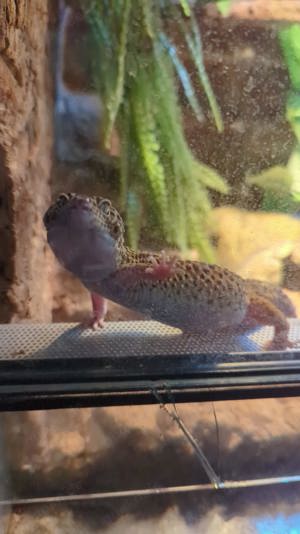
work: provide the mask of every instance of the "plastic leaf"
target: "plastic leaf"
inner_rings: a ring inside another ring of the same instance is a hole
[[[166,49],[171,58],[179,78],[181,82],[186,96],[196,116],[199,121],[203,120],[203,114],[200,107],[191,82],[190,77],[185,67],[178,57],[176,48],[167,37],[164,33],[160,32],[160,39],[163,45]]]
[[[131,4],[131,0],[124,0],[124,6],[120,39],[120,42],[118,54],[118,65],[116,86],[111,98],[107,103],[108,115],[108,122],[105,131],[104,144],[106,148],[109,148],[111,133],[123,97],[123,93],[125,70],[126,47],[128,34],[128,26]]]
[[[294,90],[299,91],[300,89],[300,24],[293,24],[288,27],[279,31],[279,38],[282,50],[288,69],[292,87]]]
[[[232,2],[232,0],[218,0],[216,1],[217,7],[218,9],[223,16],[227,16],[229,14]]]
[[[188,0],[180,0],[180,4],[182,9],[185,16],[188,17],[191,15],[191,11]]]
[[[208,77],[206,71],[203,58],[203,52],[201,39],[199,29],[195,20],[193,16],[191,16],[191,20],[193,36],[186,31],[184,33],[187,44],[197,69],[200,80],[208,100],[218,131],[222,132],[224,128],[223,122],[220,110],[216,99],[214,94]]]
[[[225,181],[220,175],[220,174],[211,167],[201,162],[195,161],[194,160],[193,167],[195,175],[203,185],[220,193],[225,194],[229,192],[229,186]]]
[[[165,222],[165,217],[167,209],[167,193],[166,189],[164,168],[160,160],[159,153],[160,146],[157,138],[155,132],[156,129],[151,110],[143,107],[138,95],[136,93],[134,101],[134,115],[136,123],[136,132],[140,147],[142,157],[149,181],[151,189],[153,193],[158,211],[159,211],[161,220]]]
[[[285,192],[289,192],[291,188],[292,182],[292,177],[287,167],[281,166],[274,166],[270,168],[265,170],[264,170],[257,174],[246,177],[245,182],[249,185],[255,185],[260,187],[265,190],[276,192],[279,194]]]

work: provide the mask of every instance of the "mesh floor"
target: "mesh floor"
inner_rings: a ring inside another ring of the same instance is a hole
[[[150,356],[166,355],[170,356],[215,353],[235,353],[248,352],[259,353],[266,342],[272,339],[273,327],[260,328],[251,334],[234,336],[217,333],[204,336],[198,336],[187,334],[183,334],[178,330],[153,321],[131,321],[129,322],[108,322],[103,330],[95,331],[82,329],[80,326],[72,324],[29,324],[0,325],[0,359],[21,359],[97,357]],[[300,341],[300,320],[292,319],[290,323],[290,341]]]

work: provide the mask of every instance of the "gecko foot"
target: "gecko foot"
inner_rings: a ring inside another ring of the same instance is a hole
[[[98,328],[103,328],[105,323],[105,317],[107,309],[107,303],[105,299],[100,295],[93,293],[91,295],[92,305],[93,311],[91,317],[87,318],[82,324],[82,328],[91,328],[96,331]]]
[[[150,260],[152,262],[152,266],[145,269],[145,273],[150,276],[153,280],[163,280],[170,277],[174,274],[174,266],[177,258],[174,256],[170,258],[163,249],[160,254],[159,258],[151,257]]]
[[[284,351],[288,349],[294,349],[298,347],[299,347],[299,342],[300,340],[293,341],[293,342],[288,339],[288,332],[284,330],[280,332],[276,332],[273,339],[265,344],[264,343],[263,350],[266,351]]]
[[[105,324],[105,323],[104,319],[93,315],[90,317],[89,317],[84,321],[83,322],[81,326],[86,329],[90,329],[96,330],[99,328],[103,328]]]
[[[300,340],[293,342],[289,341],[289,340],[285,341],[271,340],[264,345],[263,348],[264,351],[284,351],[288,349],[295,349],[299,348],[300,344]]]

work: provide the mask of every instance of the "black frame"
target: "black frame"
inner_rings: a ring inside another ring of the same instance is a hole
[[[134,356],[117,358],[110,356],[95,358],[68,358],[54,359],[35,359],[31,358],[12,360],[8,359],[0,359],[0,411],[6,411],[75,408],[101,406],[157,404],[157,392],[163,402],[196,402],[226,400],[300,396],[300,352],[277,353],[268,352],[261,354],[243,353],[206,355],[208,354],[165,356]]]

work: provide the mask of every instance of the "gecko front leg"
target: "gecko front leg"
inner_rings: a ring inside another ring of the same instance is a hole
[[[86,320],[83,325],[86,328],[91,328],[94,330],[104,327],[104,322],[105,316],[107,312],[107,302],[105,298],[98,294],[91,292],[92,309],[92,313],[91,317]]]

